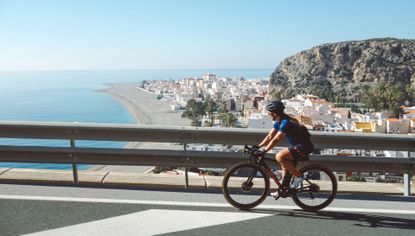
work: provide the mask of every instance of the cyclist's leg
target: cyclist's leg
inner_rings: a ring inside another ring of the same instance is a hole
[[[294,163],[295,159],[288,148],[285,148],[276,154],[276,159],[280,164],[282,169],[283,175],[284,176],[288,173],[286,172],[291,172],[294,176],[299,177],[301,176],[301,174],[295,166]]]
[[[281,168],[282,177],[286,176],[287,170],[282,164],[280,161],[281,159],[282,154],[280,154],[281,151],[277,153],[275,157],[276,161],[280,164]]]

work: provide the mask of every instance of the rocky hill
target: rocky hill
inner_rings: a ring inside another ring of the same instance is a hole
[[[405,86],[410,84],[415,87],[415,40],[405,40],[389,38],[382,39],[374,39],[359,41],[349,41],[336,43],[324,44],[298,53],[285,59],[280,64],[271,75],[270,91],[283,98],[289,98],[296,94],[300,94],[304,93],[313,94],[334,101],[340,97],[345,100],[350,101],[359,101],[360,95],[361,87],[365,85],[371,85],[375,82],[395,83],[399,83]]]

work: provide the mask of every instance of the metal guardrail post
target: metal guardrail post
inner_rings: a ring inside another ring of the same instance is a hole
[[[72,163],[73,176],[74,180],[74,184],[77,185],[79,184],[78,176],[78,172],[77,165],[76,163]],[[71,148],[75,148],[75,140],[70,140],[70,144]],[[72,157],[73,161],[76,161],[76,157],[74,157],[71,153],[71,159]]]
[[[407,197],[411,195],[410,186],[411,179],[411,175],[407,173],[404,173],[403,177],[404,185],[404,196]]]
[[[188,189],[189,187],[188,171],[188,167],[185,167],[185,189]],[[187,145],[186,143],[182,144],[185,146],[183,146],[184,148],[184,153],[186,156]]]
[[[411,173],[404,173],[403,177],[404,191],[404,195],[405,197],[409,197],[411,194],[411,188],[410,190],[411,182]],[[411,158],[411,153],[412,152],[408,151],[408,158]]]

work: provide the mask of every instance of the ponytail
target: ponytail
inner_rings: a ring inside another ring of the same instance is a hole
[[[291,116],[285,113],[283,113],[283,115],[282,113],[278,122],[280,124],[282,123],[280,122],[284,119],[287,119],[292,123],[299,125],[300,125],[300,122],[298,120]]]

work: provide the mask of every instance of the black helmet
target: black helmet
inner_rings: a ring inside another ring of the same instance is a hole
[[[282,113],[283,113],[284,109],[285,109],[285,105],[280,101],[276,101],[278,100],[274,101],[273,101],[267,105],[266,109],[271,112]]]

